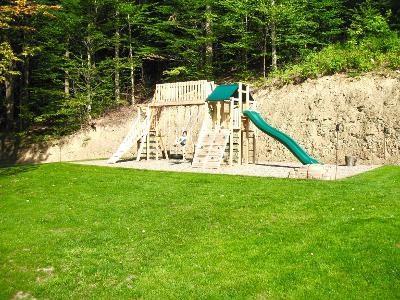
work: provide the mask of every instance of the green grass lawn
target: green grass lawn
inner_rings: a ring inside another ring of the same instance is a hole
[[[250,298],[254,299],[277,298],[394,299],[400,296],[400,167],[386,167],[346,180],[330,182],[258,178],[234,176],[157,172],[63,164],[46,164],[0,169],[0,299],[10,299],[19,292],[46,299],[127,298],[175,299],[186,298]]]

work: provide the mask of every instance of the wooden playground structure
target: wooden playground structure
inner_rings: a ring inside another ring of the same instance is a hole
[[[136,160],[153,160],[176,158],[186,159],[190,157],[192,161],[192,167],[214,169],[219,168],[223,162],[230,165],[256,163],[256,146],[257,132],[256,128],[243,113],[244,109],[256,109],[256,102],[252,97],[249,87],[241,83],[217,86],[212,82],[203,80],[195,81],[161,84],[157,84],[152,102],[138,107],[137,117],[133,120],[128,134],[112,157],[108,161],[108,163],[115,163],[121,159],[123,155],[136,146]],[[184,131],[187,136],[184,143],[179,142],[180,136],[184,135]]]

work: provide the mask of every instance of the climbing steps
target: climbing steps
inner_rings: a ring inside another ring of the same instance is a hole
[[[239,149],[242,149],[241,153],[242,157],[241,159],[242,163],[255,163],[255,156],[256,134],[254,131],[242,132],[239,130],[234,130],[232,135],[230,137],[232,140],[232,164],[239,164],[240,159],[239,157],[240,153]],[[231,144],[229,141],[225,150],[224,159],[224,163],[229,164],[230,150]]]
[[[130,150],[135,143],[139,140],[145,139],[148,134],[150,129],[151,119],[151,111],[148,107],[145,112],[147,113],[143,121],[140,111],[136,117],[131,124],[130,129],[128,134],[120,145],[118,149],[106,163],[112,164],[116,163],[126,152]]]
[[[155,159],[164,158],[168,159],[168,154],[162,137],[158,134],[156,130],[149,130],[148,135],[144,137],[140,140],[139,149],[137,153],[136,161],[139,161],[143,159]]]
[[[192,167],[196,168],[200,168],[215,169],[219,168],[222,162],[226,147],[229,140],[230,133],[228,129],[216,128],[218,129],[211,129],[200,137],[198,147],[197,145],[196,149],[192,164]]]

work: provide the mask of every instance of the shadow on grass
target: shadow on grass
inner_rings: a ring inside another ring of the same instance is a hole
[[[37,169],[38,167],[38,165],[32,164],[28,164],[26,165],[22,165],[4,166],[0,166],[0,177],[3,177],[16,175],[22,173],[29,172]]]

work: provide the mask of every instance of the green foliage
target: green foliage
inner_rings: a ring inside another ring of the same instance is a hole
[[[180,66],[169,70],[164,71],[163,75],[164,74],[165,75],[173,81],[176,81],[183,77],[183,78],[187,75],[188,71],[184,66]]]
[[[392,33],[391,32],[388,22],[388,16],[382,16],[379,10],[373,7],[370,1],[368,1],[359,7],[353,17],[353,20],[350,26],[349,31],[349,36],[351,40],[356,41],[368,37],[379,37],[383,38],[387,35]]]
[[[400,68],[400,38],[397,33],[390,31],[383,36],[379,34],[381,30],[377,31],[375,30],[362,38],[358,35],[356,40],[352,39],[344,43],[340,43],[328,46],[318,52],[314,52],[308,55],[299,63],[288,67],[271,74],[272,81],[279,81],[284,83],[295,82],[300,82],[308,78],[317,78],[326,75],[331,75],[337,73],[347,72],[353,74],[357,74],[370,71],[388,69],[395,70]],[[379,29],[388,27],[379,25]]]
[[[222,80],[227,78],[239,80],[267,75],[275,68],[273,56],[277,58],[277,70],[272,76],[281,78],[286,82],[341,72],[359,72],[382,68],[396,69],[399,64],[397,35],[400,25],[400,4],[394,0],[373,1],[369,0],[248,0],[244,1],[226,0],[211,1],[189,0],[173,0],[169,1],[151,0],[136,1],[120,0],[57,0],[61,7],[48,6],[49,0],[24,1],[8,0],[0,8],[0,84],[7,74],[11,76],[12,95],[4,103],[11,107],[20,131],[28,131],[30,126],[39,126],[51,132],[71,132],[65,127],[77,128],[92,118],[115,106],[132,101],[132,93],[137,102],[147,100],[156,82],[204,79]],[[0,120],[10,120],[10,115],[4,118],[5,107],[0,106]],[[2,86],[0,93],[2,97],[5,90]]]
[[[20,74],[19,70],[14,70],[14,66],[17,62],[21,61],[12,49],[10,44],[7,42],[4,42],[0,43],[0,84],[5,81],[7,75],[8,76],[16,76]]]

